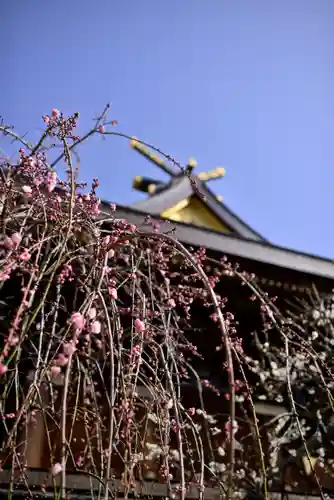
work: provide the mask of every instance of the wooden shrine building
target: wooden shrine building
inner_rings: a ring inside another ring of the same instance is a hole
[[[270,295],[277,297],[278,305],[283,311],[309,300],[315,289],[320,294],[332,294],[334,286],[334,265],[332,260],[315,256],[274,245],[238,217],[208,186],[208,182],[220,178],[224,175],[224,169],[220,168],[207,172],[197,173],[195,160],[191,159],[184,171],[169,165],[159,156],[134,138],[131,142],[131,147],[148,159],[171,177],[167,183],[145,177],[134,177],[133,188],[147,194],[147,197],[131,206],[117,206],[116,217],[126,219],[144,230],[147,215],[162,224],[162,231],[173,230],[175,237],[185,245],[194,249],[205,248],[208,256],[215,262],[225,257],[233,267],[237,263],[240,269],[255,276],[254,280],[259,288]],[[247,297],[248,292],[241,286],[240,281],[227,277],[221,288],[228,286],[228,292],[239,322],[239,335],[243,336],[246,344],[249,333],[259,327],[259,319]],[[281,480],[275,491],[291,491],[303,495],[316,491],[310,468],[303,458],[297,457],[296,461],[288,459],[292,469],[282,472]],[[199,334],[198,342],[207,364],[201,376],[210,380],[219,386],[221,378],[208,336],[202,341]],[[264,400],[263,394],[256,402],[257,413],[265,419],[276,417],[281,413],[289,410],[289,404],[286,396],[282,396],[281,404],[271,400],[269,392]],[[324,488],[334,492],[334,473],[330,464],[321,478]],[[197,325],[202,331],[207,329],[203,316],[199,313]],[[254,386],[254,398],[257,399],[258,389]],[[205,269],[210,274],[210,265]],[[217,400],[213,405],[221,405]],[[314,445],[311,452],[316,450]],[[316,459],[312,458],[315,465]]]
[[[262,319],[258,308],[250,298],[250,289],[228,269],[237,270],[250,276],[257,289],[277,298],[277,307],[284,312],[293,309],[310,300],[315,289],[319,294],[330,295],[334,288],[334,265],[332,260],[318,257],[273,245],[230,210],[208,186],[208,182],[224,176],[224,169],[220,168],[207,172],[197,173],[195,160],[189,160],[187,167],[183,170],[167,164],[162,158],[134,138],[130,143],[133,148],[169,175],[169,182],[163,182],[145,177],[136,177],[132,187],[147,194],[146,198],[130,206],[117,205],[116,212],[111,212],[109,202],[102,203],[102,211],[134,224],[140,229],[147,230],[147,216],[161,225],[161,231],[172,232],[181,243],[196,250],[205,247],[207,258],[205,269],[208,275],[214,273],[215,267],[226,261],[226,270],[216,288],[221,297],[228,296],[228,308],[237,320],[238,337],[242,338],[245,352],[250,352],[254,360],[257,351],[253,350],[254,338],[252,334],[262,328]],[[192,343],[196,345],[204,361],[193,366],[201,380],[205,380],[217,388],[218,394],[203,390],[203,396],[208,413],[215,415],[222,414],[228,405],[228,387],[226,373],[222,374],[221,353],[216,352],[211,340],[218,328],[204,308],[195,308],[191,316],[192,325],[191,329]],[[298,443],[295,457],[286,453],[281,457],[283,465],[279,464],[279,479],[274,483],[270,493],[270,500],[281,498],[297,499],[318,494],[316,485],[305,459],[303,448]],[[249,378],[257,415],[265,447],[269,447],[271,439],[267,431],[268,422],[287,414],[286,429],[294,423],[286,392],[278,398],[272,396],[270,384],[261,384],[257,378]],[[154,470],[148,470],[140,496],[166,498],[167,492],[165,484],[157,482]],[[71,498],[90,498],[89,492],[91,478],[69,474],[68,484],[74,492]],[[30,475],[30,482],[35,485],[52,481],[45,471],[47,458],[40,452]],[[196,407],[198,395],[195,381],[191,379],[182,386],[185,408]],[[334,475],[331,471],[332,463],[329,459],[323,470],[318,473],[325,491],[334,494]],[[316,450],[322,445],[311,428],[311,435],[307,436],[313,465],[317,466]],[[0,497],[6,498],[6,491],[11,478],[11,470],[0,471]],[[242,431],[240,438],[244,446],[243,458],[248,455],[249,463],[253,462],[252,442],[248,442],[246,432]],[[204,492],[204,499],[219,500],[219,489],[209,485]],[[305,394],[297,388],[293,396],[301,407],[306,406]],[[199,499],[199,489],[195,488],[187,494],[187,498]],[[326,436],[328,443],[334,439],[334,423]],[[171,265],[178,267],[181,263],[176,256]],[[25,489],[14,497],[26,497]],[[311,423],[314,415],[304,415]],[[121,497],[121,484],[115,498]],[[264,498],[251,491],[253,498]],[[332,456],[334,464],[334,445]],[[272,342],[279,344],[279,339]]]

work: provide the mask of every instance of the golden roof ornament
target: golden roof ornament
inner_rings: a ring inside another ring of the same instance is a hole
[[[180,176],[180,172],[166,163],[159,155],[148,147],[135,137],[132,137],[130,141],[130,147],[134,149],[164,171],[173,178]],[[189,175],[194,175],[203,182],[209,182],[207,181],[222,179],[225,175],[225,168],[221,167],[218,167],[212,170],[205,172],[201,172],[197,174],[192,174],[197,165],[196,158],[190,157],[184,172]],[[161,182],[138,176],[135,176],[133,184],[133,188],[152,194],[157,192],[158,188],[162,186]],[[217,200],[221,201],[221,197],[217,196]]]

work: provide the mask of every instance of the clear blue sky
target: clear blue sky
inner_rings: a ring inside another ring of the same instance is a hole
[[[29,132],[33,138],[41,126],[41,115],[56,107],[67,113],[80,111],[80,132],[90,126],[92,118],[109,100],[112,104],[112,117],[119,120],[119,130],[149,141],[183,162],[190,156],[197,157],[199,170],[206,170],[222,165],[226,167],[227,177],[213,186],[235,212],[274,243],[334,258],[334,0],[98,0],[18,1],[2,2],[0,13],[1,76],[0,81],[0,114],[21,132]],[[115,139],[105,141],[98,137],[81,149],[81,177],[88,180],[96,174],[102,182],[101,196],[123,204],[135,201],[140,195],[131,190],[132,176],[140,174],[164,177],[161,172],[130,149],[126,141]]]

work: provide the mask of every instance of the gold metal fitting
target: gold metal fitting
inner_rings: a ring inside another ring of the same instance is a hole
[[[138,138],[134,136],[132,138],[131,136],[130,143],[130,147],[132,148],[136,148],[134,147],[138,146],[139,142],[138,144]]]
[[[189,167],[193,169],[197,166],[197,162],[195,158],[191,157],[190,157],[187,164],[187,167]]]
[[[133,181],[132,185],[133,189],[139,189],[143,180],[143,177],[141,176],[135,176],[133,180]]]
[[[149,184],[148,187],[148,193],[150,194],[154,194],[157,188],[158,187],[154,184]]]

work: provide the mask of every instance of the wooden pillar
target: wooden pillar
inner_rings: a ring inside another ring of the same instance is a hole
[[[39,385],[39,393],[33,395],[33,408],[28,407],[27,418],[24,429],[19,434],[19,445],[18,450],[23,460],[22,460],[25,465],[30,468],[37,468],[41,469],[47,467],[43,458],[46,442],[46,428],[45,423],[46,415],[43,411],[48,407],[50,400],[50,396],[48,388],[44,382]],[[33,372],[28,375],[29,385],[32,381],[34,376]]]

